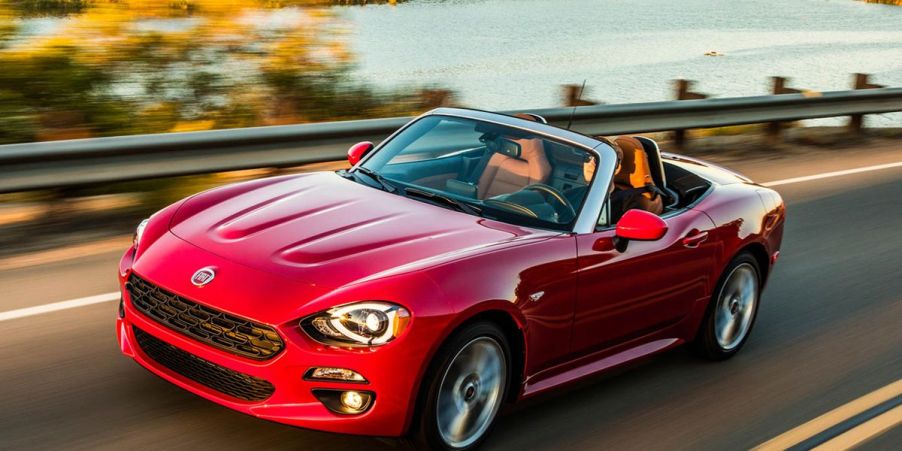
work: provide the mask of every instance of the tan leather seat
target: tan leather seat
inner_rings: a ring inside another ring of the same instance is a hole
[[[552,172],[552,168],[546,157],[542,139],[511,139],[521,145],[519,158],[497,153],[491,157],[478,181],[478,198],[484,199],[503,194],[513,193],[533,183],[544,183]]]
[[[622,157],[619,170],[614,177],[614,184],[617,189],[626,190],[646,188],[650,186],[654,188],[655,184],[651,175],[649,161],[641,142],[634,137],[628,136],[621,136],[613,139],[622,152]],[[651,191],[643,191],[640,196],[635,196],[636,201],[631,203],[631,208],[640,208],[655,214],[661,214],[663,210],[663,201],[661,196]]]

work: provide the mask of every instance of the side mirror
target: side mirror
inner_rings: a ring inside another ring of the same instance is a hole
[[[653,241],[662,238],[667,230],[667,226],[663,219],[656,215],[643,210],[632,209],[628,211],[621,217],[616,226],[615,235],[619,243],[616,243],[619,251],[621,247],[625,250],[627,240]]]
[[[361,142],[354,145],[348,150],[347,157],[349,163],[353,166],[357,164],[362,158],[374,148],[374,144],[371,142]]]

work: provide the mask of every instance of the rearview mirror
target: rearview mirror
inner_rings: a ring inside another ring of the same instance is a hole
[[[354,145],[348,150],[347,157],[349,163],[353,166],[357,164],[364,156],[374,148],[374,144],[371,142],[361,142]]]
[[[618,249],[622,246],[625,250],[625,245],[628,240],[653,241],[662,238],[667,230],[667,226],[663,219],[656,215],[643,210],[631,209],[622,216],[616,225],[615,236],[618,240]]]

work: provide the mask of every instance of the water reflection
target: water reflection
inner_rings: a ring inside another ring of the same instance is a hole
[[[902,86],[902,7],[867,4],[851,0],[764,0],[746,1],[724,0],[570,0],[566,1],[478,0],[414,0],[395,7],[351,7],[339,11],[354,32],[345,38],[358,60],[354,75],[384,86],[400,85],[415,80],[428,80],[460,93],[460,102],[476,108],[495,110],[548,107],[560,104],[560,84],[587,82],[590,98],[612,104],[667,100],[673,96],[670,80],[684,78],[698,81],[697,91],[720,97],[768,94],[770,76],[790,76],[794,87],[818,90],[850,89],[852,72],[873,73],[875,82],[891,86]],[[902,114],[868,117],[868,125],[902,125]],[[704,56],[712,50],[725,56]]]

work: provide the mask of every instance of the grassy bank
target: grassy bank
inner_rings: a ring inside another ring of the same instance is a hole
[[[875,3],[880,4],[893,5],[902,6],[902,0],[859,0],[868,3]]]

